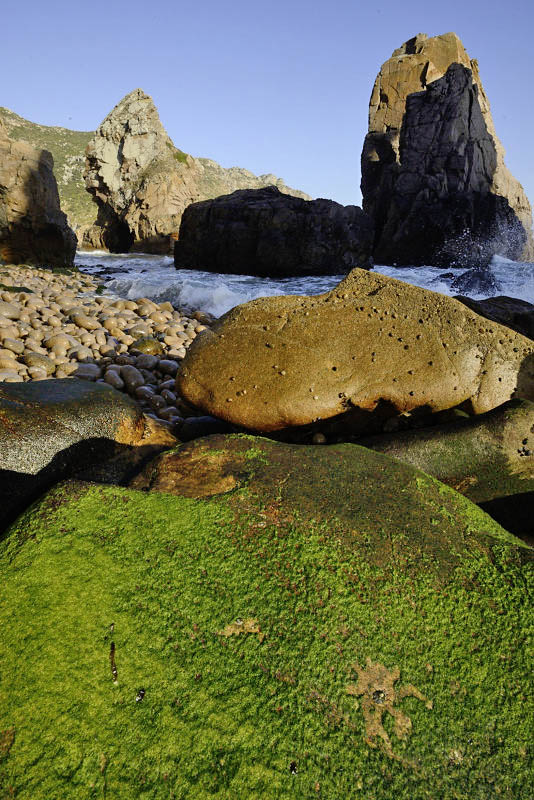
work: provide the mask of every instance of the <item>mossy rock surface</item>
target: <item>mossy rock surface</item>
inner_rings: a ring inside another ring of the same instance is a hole
[[[0,624],[3,632],[0,662],[0,785],[5,796],[36,800],[58,798],[354,798],[384,800],[395,798],[529,798],[533,780],[531,669],[533,567],[529,551],[465,498],[416,470],[359,447],[313,448],[319,467],[314,474],[311,450],[245,437],[214,437],[179,449],[211,486],[202,498],[76,483],[60,484],[12,526],[1,546]]]
[[[534,523],[533,519],[534,499],[534,402],[515,399],[485,414],[450,424],[446,424],[389,435],[382,435],[362,440],[362,444],[419,468],[457,490],[489,512],[501,524],[534,545]]]

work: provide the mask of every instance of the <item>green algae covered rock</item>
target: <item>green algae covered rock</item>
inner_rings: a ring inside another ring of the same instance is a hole
[[[534,523],[532,509],[534,494],[534,403],[524,400],[514,399],[483,415],[450,423],[388,435],[370,437],[360,442],[366,446],[417,467],[460,492],[474,502],[479,504],[506,528],[534,543]]]
[[[161,459],[144,478],[146,491],[72,483],[60,484],[10,528],[0,548],[0,623],[3,634],[0,649],[0,796],[36,800],[58,798],[353,798],[387,800],[394,798],[529,798],[534,777],[530,654],[534,633],[532,602],[534,577],[530,551],[459,494],[414,469],[354,445],[309,449],[243,437],[214,436],[182,447]],[[181,459],[185,497],[161,492],[158,464],[177,475]]]

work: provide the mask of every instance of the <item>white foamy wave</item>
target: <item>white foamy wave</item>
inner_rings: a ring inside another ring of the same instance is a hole
[[[235,306],[262,296],[318,294],[327,291],[338,283],[344,276],[310,276],[297,278],[273,279],[242,275],[230,275],[192,270],[175,270],[172,258],[139,254],[107,254],[78,252],[75,264],[101,281],[105,286],[105,292],[127,299],[146,297],[157,302],[169,301],[176,307],[191,310],[201,310],[216,316],[220,316]]]
[[[202,310],[218,317],[234,306],[262,296],[319,294],[333,288],[345,276],[309,276],[296,278],[272,279],[241,275],[230,275],[190,270],[175,270],[172,257],[141,254],[113,254],[97,252],[79,252],[75,263],[84,271],[90,273],[104,283],[106,293],[128,299],[147,297],[157,302],[169,301],[176,307],[186,310]],[[454,284],[470,271],[464,268],[448,269],[430,266],[400,268],[378,265],[373,269],[383,274],[445,295],[465,294],[475,299],[502,294],[534,303],[534,263],[515,262],[500,256],[494,256],[490,264],[483,272],[484,282],[473,281],[471,286],[460,280],[461,290]]]

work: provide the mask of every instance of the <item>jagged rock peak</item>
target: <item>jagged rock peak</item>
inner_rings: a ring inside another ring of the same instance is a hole
[[[141,89],[137,88],[125,96],[112,110],[106,117],[98,128],[96,134],[110,139],[115,142],[119,142],[125,136],[143,136],[150,135],[154,143],[160,143],[164,145],[168,142],[173,145],[161,122],[157,109],[151,97]]]
[[[106,117],[89,143],[86,152],[85,185],[99,206],[96,234],[111,251],[126,251],[132,248],[153,252],[169,252],[178,233],[181,216],[185,207],[199,198],[197,186],[198,170],[195,159],[176,148],[164,128],[152,99],[142,89],[137,89],[124,97]]]
[[[418,92],[425,92],[432,83],[444,77],[451,64],[459,64],[470,71],[473,83],[478,87],[477,99],[487,132],[493,141],[496,153],[496,162],[489,189],[492,195],[502,198],[509,204],[523,228],[528,240],[522,255],[526,258],[532,255],[531,229],[532,225],[532,212],[526,195],[521,185],[508,170],[504,162],[504,150],[496,134],[488,99],[481,82],[477,61],[469,57],[460,39],[455,33],[450,32],[439,36],[431,37],[421,33],[405,42],[381,67],[372,90],[369,109],[369,131],[365,140],[362,155],[362,183],[363,207],[375,221],[376,243],[380,242],[389,214],[390,202],[401,164],[401,133],[405,120],[408,97]]]

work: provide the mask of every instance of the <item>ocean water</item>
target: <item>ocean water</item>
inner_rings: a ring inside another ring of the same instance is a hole
[[[185,310],[201,310],[219,317],[234,306],[258,297],[291,294],[320,294],[334,287],[345,275],[275,279],[238,275],[227,275],[191,270],[175,270],[172,257],[141,254],[113,254],[97,251],[77,253],[76,262],[79,268],[99,279],[105,287],[105,292],[127,299],[147,297],[157,302],[169,301],[175,306]],[[465,287],[466,268],[446,269],[431,266],[398,268],[378,265],[374,269],[378,272],[447,295],[463,294],[476,299],[499,295],[506,295],[534,303],[534,263],[516,262],[495,255],[484,273],[476,272]]]

